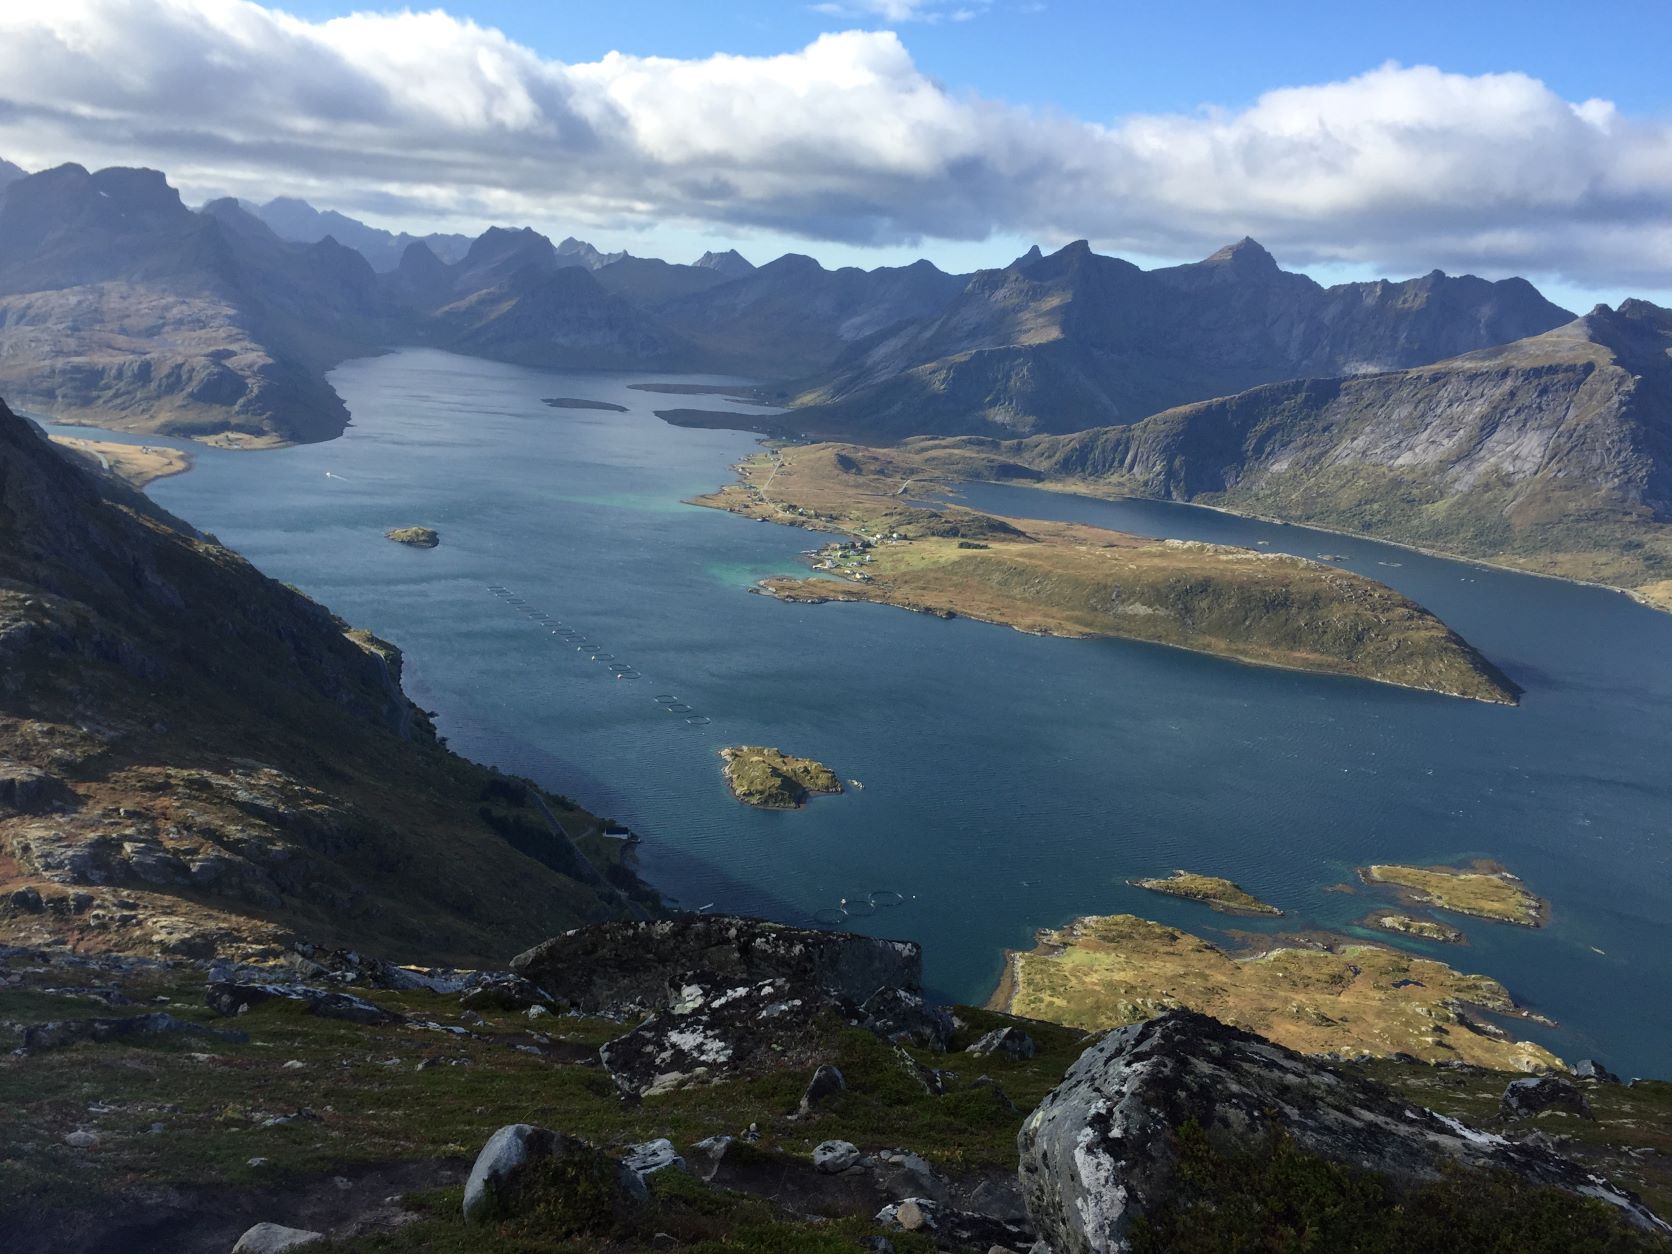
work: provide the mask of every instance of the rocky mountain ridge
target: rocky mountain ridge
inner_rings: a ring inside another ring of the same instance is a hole
[[[912,446],[976,475],[1036,474],[1101,490],[1208,503],[1296,522],[1311,523],[1539,571],[1639,590],[1648,599],[1663,599],[1672,570],[1672,312],[1643,301],[1624,301],[1617,310],[1604,306],[1549,332],[1409,370],[1343,378],[1288,381],[1160,413],[1133,425],[1015,441],[950,441]]]

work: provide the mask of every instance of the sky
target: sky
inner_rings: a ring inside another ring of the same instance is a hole
[[[950,271],[1004,264],[1036,240],[1048,249],[1077,238],[1148,265],[1196,258],[1247,234],[1324,282],[1428,272],[1526,275],[1571,309],[1637,294],[1672,304],[1672,10],[1667,0],[1350,4],[1280,0],[1152,4],[1080,0],[615,0],[614,4],[461,0],[431,10],[307,0],[272,7],[244,0],[7,0],[0,4],[0,155],[32,169],[67,161],[161,167],[189,199],[294,195],[392,229],[467,231],[511,223],[676,260],[733,245],[756,261],[799,250],[830,264],[900,264],[924,255]]]

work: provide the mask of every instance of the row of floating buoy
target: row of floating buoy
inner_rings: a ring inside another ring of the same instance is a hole
[[[579,629],[566,624],[549,613],[538,609],[503,585],[488,585],[487,590],[509,607],[520,612],[531,621],[543,627],[560,641],[571,646],[590,660],[604,665],[616,680],[637,680],[643,677],[635,667],[619,660],[603,646],[591,640]],[[670,694],[656,696],[656,703],[669,713],[684,716],[687,724],[697,726],[710,724],[711,720]]]
[[[813,913],[813,921],[820,926],[831,927],[840,927],[851,919],[873,916],[882,910],[897,907],[905,900],[904,895],[893,890],[873,890],[869,893],[841,897],[836,906],[821,908]]]

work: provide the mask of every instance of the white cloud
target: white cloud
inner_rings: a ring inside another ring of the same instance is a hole
[[[992,0],[971,0],[967,3],[954,3],[949,0],[824,0],[808,6],[815,12],[844,19],[874,20],[887,25],[896,25],[913,22],[935,23],[945,20],[960,22],[972,19],[990,7]]]
[[[534,221],[626,231],[667,223],[689,230],[759,231],[867,245],[1019,234],[1054,241],[1086,235],[1101,247],[1158,255],[1195,255],[1249,232],[1290,262],[1557,273],[1595,284],[1672,285],[1672,126],[1624,115],[1606,101],[1568,101],[1525,74],[1466,76],[1391,64],[1342,82],[1273,90],[1244,108],[1129,117],[1106,125],[947,90],[920,71],[893,32],[836,32],[785,55],[681,60],[613,54],[584,65],[548,60],[493,31],[439,12],[362,14],[314,24],[243,0],[57,0],[0,7],[0,154],[33,167],[63,161],[159,165],[190,193],[300,194],[347,210],[375,205],[408,221]],[[924,0],[875,0],[919,12]]]

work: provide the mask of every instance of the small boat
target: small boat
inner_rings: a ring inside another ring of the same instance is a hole
[[[864,784],[856,779],[850,779],[848,782],[851,787],[857,790],[863,790],[865,786]]]

